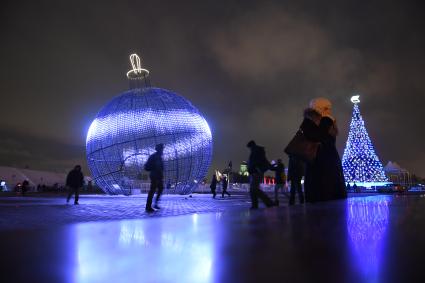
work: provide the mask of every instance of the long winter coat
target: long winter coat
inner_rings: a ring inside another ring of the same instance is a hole
[[[322,117],[318,126],[309,117],[305,117],[301,127],[306,137],[313,141],[321,143],[317,155],[315,162],[306,165],[305,180],[304,184],[306,201],[311,202],[331,200],[335,199],[346,198],[345,183],[342,168],[341,161],[335,145],[337,132],[337,128],[335,123],[330,117]]]

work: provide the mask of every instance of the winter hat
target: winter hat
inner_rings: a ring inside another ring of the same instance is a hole
[[[162,151],[164,148],[164,144],[160,143],[161,144],[157,144],[155,147],[155,150],[158,151]]]
[[[316,98],[310,101],[309,107],[313,109],[323,116],[325,116],[329,117],[333,119],[331,109],[332,111],[332,104],[329,100],[325,98],[319,97],[320,98]]]
[[[256,144],[254,140],[252,140],[248,142],[247,145],[248,148],[255,146],[256,146]]]

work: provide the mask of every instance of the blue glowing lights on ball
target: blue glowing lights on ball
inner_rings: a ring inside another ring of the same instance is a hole
[[[150,154],[154,153],[155,145],[161,143],[165,145],[163,158],[164,162],[164,173],[165,193],[188,194],[192,192],[207,173],[212,157],[212,136],[208,123],[198,110],[186,99],[170,91],[159,88],[146,87],[133,89],[123,93],[113,99],[105,106],[101,110],[90,126],[87,137],[86,146],[88,165],[96,182],[107,194],[132,194],[132,190],[139,189],[149,181],[143,167]]]

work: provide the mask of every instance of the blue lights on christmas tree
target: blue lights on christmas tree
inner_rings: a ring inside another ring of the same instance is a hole
[[[140,58],[134,54],[130,57],[133,68],[127,75],[130,81],[130,90],[122,93],[113,99],[102,108],[92,123],[87,134],[86,149],[88,165],[97,185],[106,193],[130,195],[134,190],[149,186],[147,174],[144,170],[144,165],[150,154],[155,153],[155,145],[160,143],[164,144],[164,171],[165,193],[184,194],[190,194],[206,175],[212,158],[212,136],[208,123],[199,111],[187,100],[181,96],[168,90],[154,87],[150,87],[146,79],[149,73],[146,69],[140,69]]]
[[[374,149],[373,145],[365,127],[364,121],[360,113],[358,104],[360,101],[358,95],[352,97],[351,100],[354,104],[352,119],[350,125],[350,129],[348,138],[342,159],[342,163],[345,180],[352,185],[355,183],[359,186],[371,187],[372,186],[380,186],[388,184],[388,179],[385,174],[381,163]]]

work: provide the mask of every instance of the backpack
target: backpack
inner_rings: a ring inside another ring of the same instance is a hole
[[[152,171],[153,169],[153,160],[152,156],[150,156],[144,166],[144,169],[147,171]]]
[[[264,149],[262,148],[261,147],[260,152],[261,156],[259,162],[258,167],[262,172],[263,173],[270,169],[271,165],[269,161],[267,160]]]

